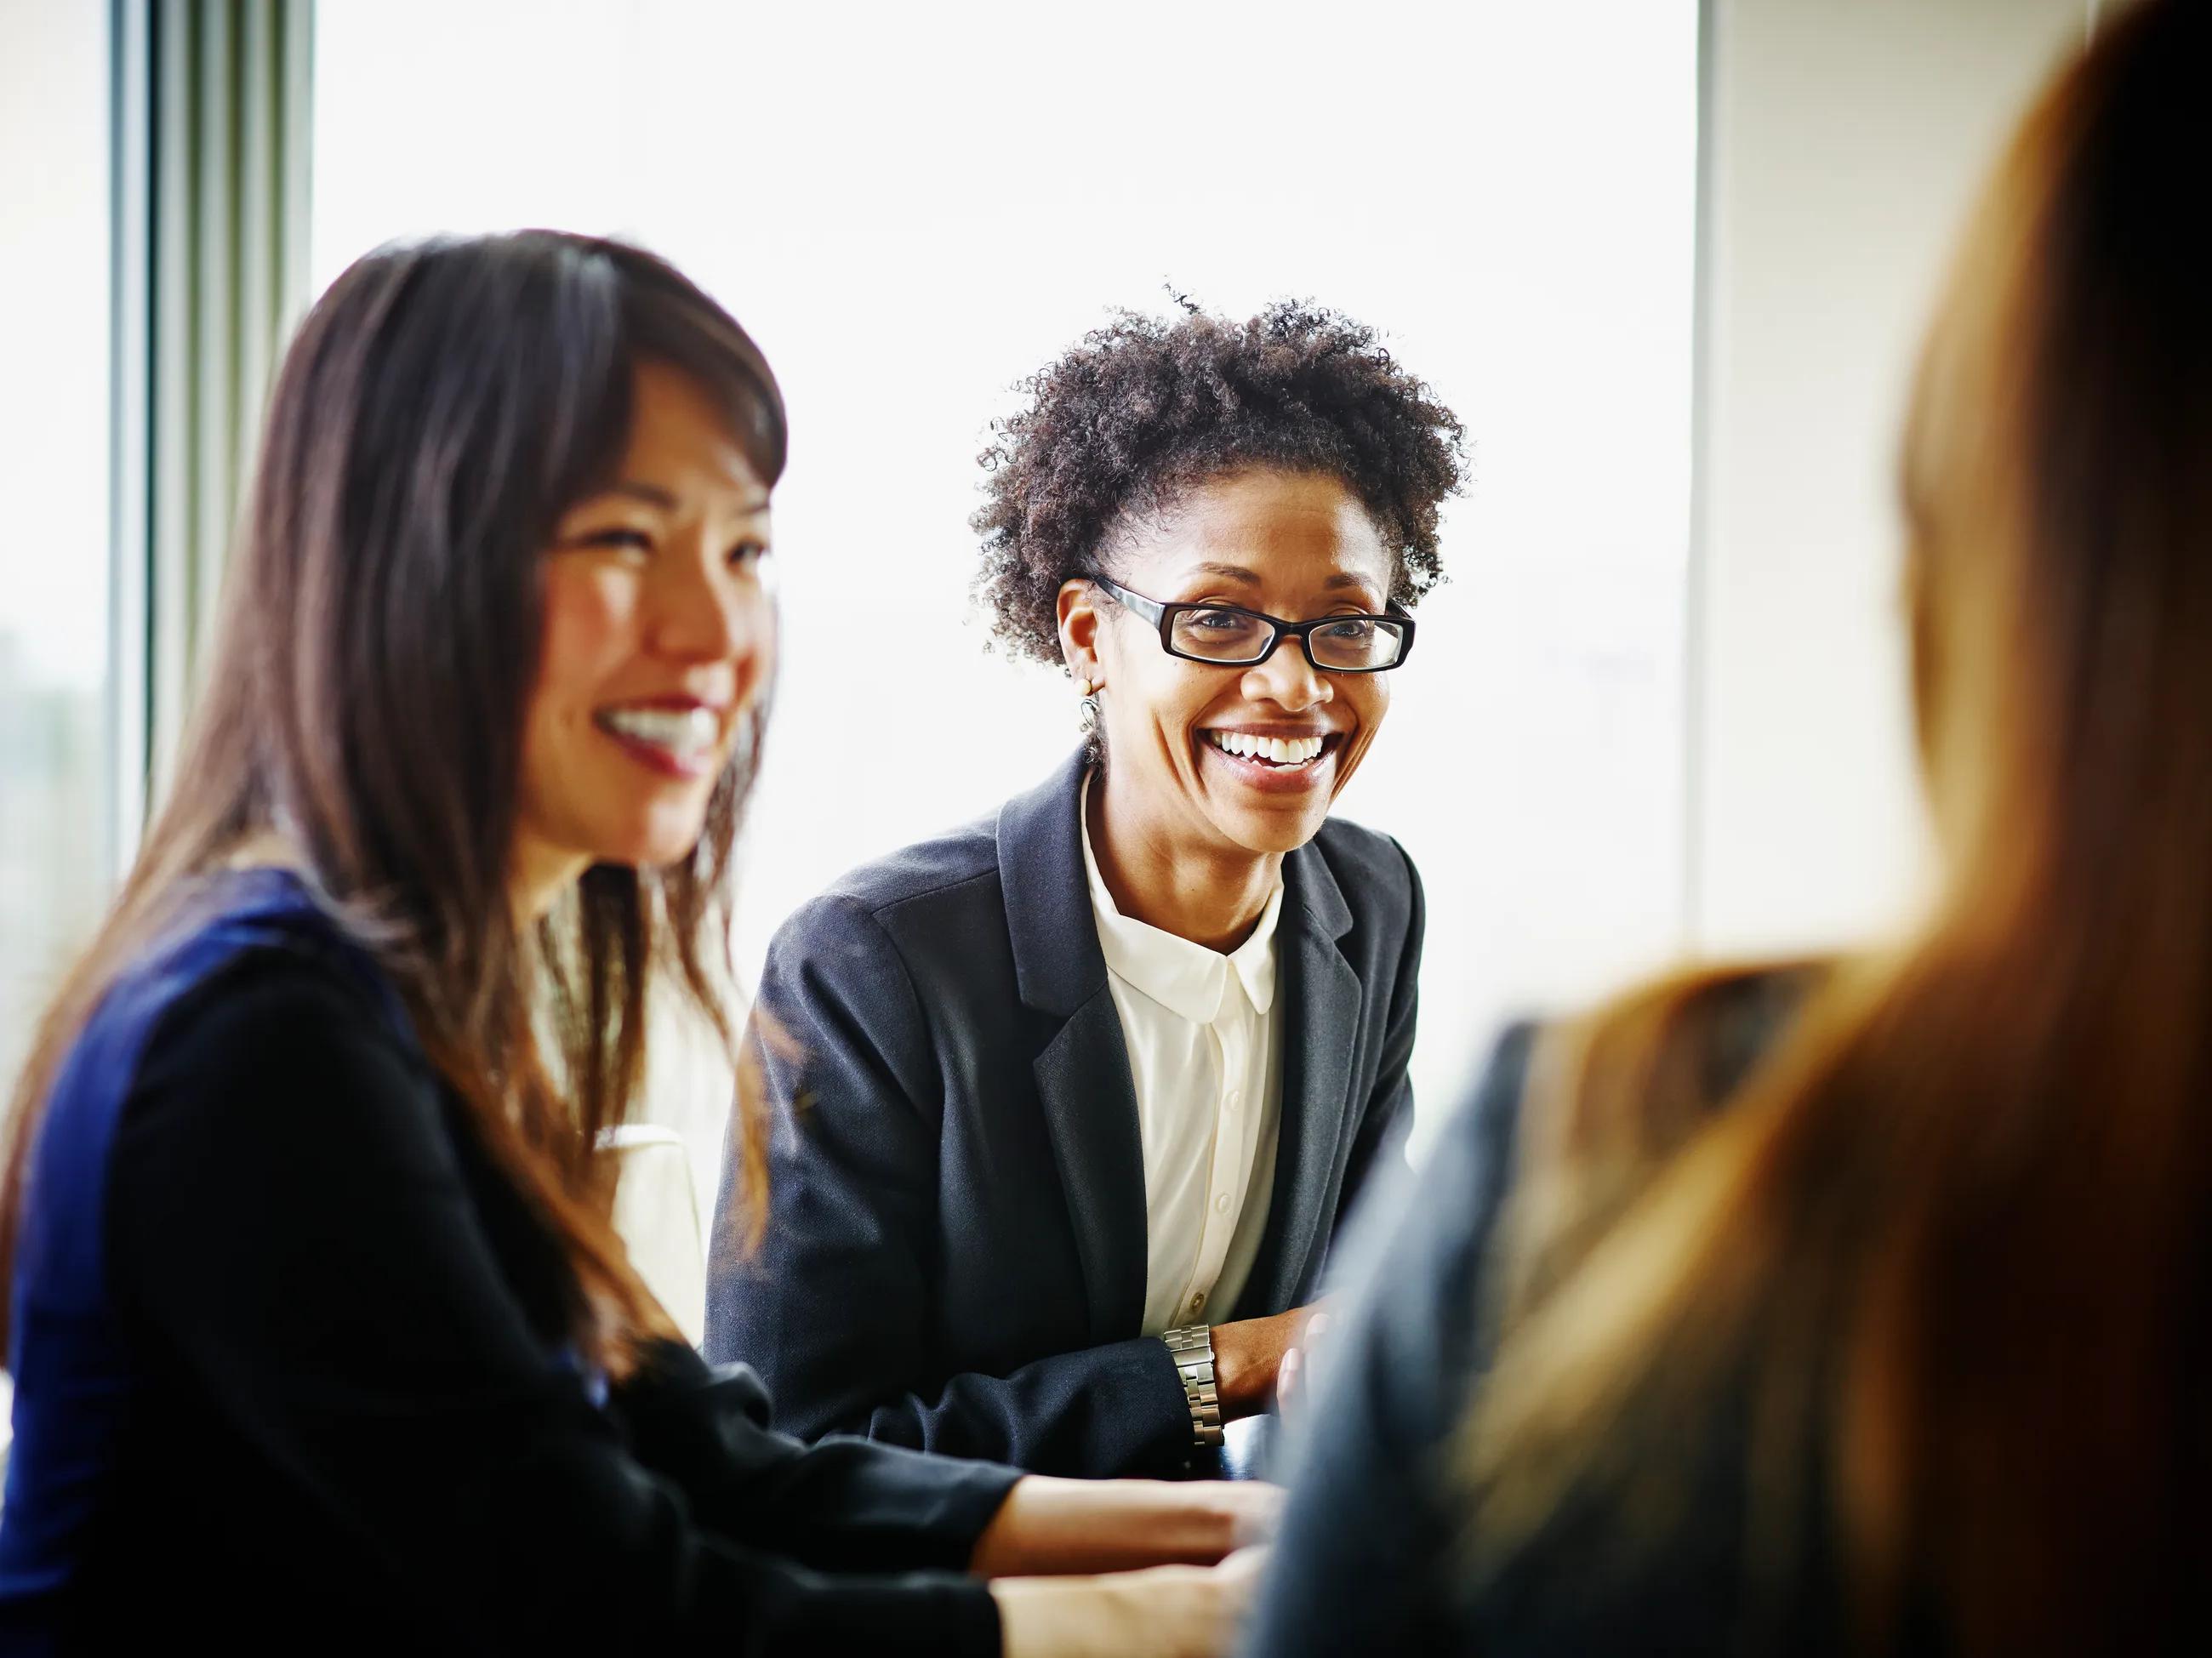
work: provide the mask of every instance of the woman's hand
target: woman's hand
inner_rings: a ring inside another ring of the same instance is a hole
[[[975,1544],[969,1570],[991,1578],[1121,1572],[1170,1564],[1208,1565],[1272,1535],[1285,1497],[1280,1488],[1255,1482],[1208,1481],[1172,1482],[1138,1479],[1085,1480],[1028,1475],[1018,1481]]]
[[[1164,1566],[1107,1576],[1006,1579],[994,1583],[990,1589],[1000,1614],[1003,1658],[1216,1658],[1230,1651],[1258,1581],[1266,1551],[1255,1548],[1241,1551],[1213,1567]]]
[[[1306,1321],[1318,1307],[1295,1308],[1278,1315],[1216,1326],[1212,1332],[1217,1394],[1224,1423],[1263,1412],[1273,1400],[1284,1355],[1300,1345]]]
[[[1304,1393],[1311,1367],[1311,1356],[1325,1335],[1331,1321],[1328,1312],[1316,1308],[1305,1324],[1297,1345],[1286,1351],[1279,1363],[1276,1387],[1276,1408],[1286,1423],[1293,1419],[1303,1419]]]

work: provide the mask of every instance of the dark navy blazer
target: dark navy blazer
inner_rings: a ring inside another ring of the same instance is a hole
[[[769,1430],[761,1384],[742,1369],[715,1373],[680,1341],[654,1342],[611,1388],[568,1343],[574,1282],[551,1239],[424,1059],[390,981],[297,879],[265,869],[210,877],[174,928],[122,970],[64,1060],[33,1153],[12,1286],[15,1438],[0,1524],[0,1653],[137,1652],[182,1643],[249,1652],[732,1651],[997,1653],[999,1619],[986,1587],[963,1570],[1018,1473],[847,1441],[808,1448]]]
[[[1820,1457],[1808,1447],[1802,1507],[1767,1535],[1790,1537],[1788,1551],[1753,1547],[1747,1394],[1738,1378],[1717,1391],[1708,1412],[1679,1423],[1691,1451],[1680,1488],[1680,1517],[1634,1550],[1616,1493],[1574,1494],[1526,1544],[1480,1567],[1469,1543],[1470,1503],[1461,1435],[1498,1344],[1496,1284],[1536,1026],[1509,1029],[1467,1104],[1447,1121],[1418,1176],[1399,1175],[1364,1209],[1330,1281],[1343,1307],[1317,1360],[1286,1455],[1291,1497],[1239,1650],[1247,1658],[1332,1658],[1342,1653],[1478,1653],[1516,1658],[1771,1653],[1827,1658],[1851,1649],[1851,1629],[1838,1594]],[[1713,1101],[1725,1101],[1795,1015],[1812,980],[1802,973],[1747,975],[1711,998],[1700,1057]],[[1887,1653],[1918,1655],[1943,1649],[1916,1606]]]
[[[1081,755],[990,818],[858,870],[799,910],[771,944],[758,1003],[789,1041],[764,1049],[776,1122],[767,1243],[753,1261],[738,1259],[726,1182],[709,1289],[706,1350],[714,1358],[741,1357],[768,1378],[783,1428],[808,1436],[839,1430],[1047,1472],[1096,1476],[1179,1471],[1188,1464],[1189,1423],[1180,1381],[1164,1343],[1140,1334],[1147,1266],[1146,1193],[1135,1092],[1097,932],[1080,847]],[[1335,820],[1283,861],[1285,891],[1277,938],[1283,1084],[1279,1151],[1267,1227],[1249,1282],[1223,1321],[1276,1313],[1313,1299],[1340,1213],[1397,1145],[1407,1123],[1424,909],[1412,863],[1389,838]]]

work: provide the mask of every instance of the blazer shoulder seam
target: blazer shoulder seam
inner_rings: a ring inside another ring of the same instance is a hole
[[[1399,908],[1409,912],[1419,884],[1418,869],[1405,847],[1393,835],[1354,823],[1331,818],[1311,843],[1337,880],[1347,904],[1357,915],[1362,908],[1353,896],[1356,890],[1372,895],[1376,884],[1345,878],[1355,870],[1380,876],[1385,895]]]
[[[814,902],[850,913],[875,933],[886,954],[890,969],[895,972],[911,1018],[912,1029],[927,1044],[930,1028],[927,1009],[924,1005],[911,964],[898,940],[884,924],[878,910],[854,894],[832,890],[819,896]],[[910,1106],[921,1104],[899,1066],[892,1061],[890,1067],[899,1085],[899,1092]]]
[[[994,864],[990,867],[975,871],[969,874],[945,878],[928,886],[871,902],[863,900],[872,919],[880,921],[890,913],[912,904],[982,882],[996,880],[1000,872]]]
[[[995,878],[1000,872],[994,857],[960,872],[933,875],[921,884],[902,884],[885,870],[890,859],[851,872],[826,886],[797,912],[827,905],[848,907],[875,918],[905,905],[988,878]]]

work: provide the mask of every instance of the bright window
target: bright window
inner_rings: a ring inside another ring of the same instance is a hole
[[[781,688],[743,887],[739,960],[753,964],[781,917],[848,865],[985,811],[1045,775],[1074,742],[1073,697],[1063,679],[988,657],[966,612],[979,447],[1010,388],[1120,305],[1160,308],[1170,282],[1215,309],[1245,314],[1274,295],[1308,295],[1376,325],[1468,424],[1475,483],[1445,529],[1450,583],[1431,599],[1388,726],[1340,809],[1401,839],[1422,868],[1431,907],[1416,1090],[1430,1106],[1454,1096],[1499,1013],[1584,993],[1671,950],[1682,925],[1680,636],[1689,479],[1698,9],[1691,0],[1581,4],[952,6],[325,0],[319,11],[314,256],[318,283],[387,237],[540,223],[634,234],[677,259],[727,303],[762,343],[789,394],[793,459],[775,506],[787,614]],[[690,1132],[710,1162],[720,1119],[713,1100]]]
[[[113,885],[113,748],[110,734],[109,241],[107,8],[0,0],[0,260],[8,300],[0,314],[0,492],[8,503],[6,533],[0,535],[0,1096],[11,1090],[34,1022],[61,973],[96,922]]]

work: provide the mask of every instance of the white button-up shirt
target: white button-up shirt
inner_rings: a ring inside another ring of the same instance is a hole
[[[1148,1250],[1144,1333],[1156,1335],[1173,1327],[1223,1322],[1249,1275],[1267,1222],[1280,1127],[1279,1042],[1271,1014],[1276,973],[1274,939],[1283,894],[1279,883],[1247,941],[1227,956],[1120,914],[1099,873],[1088,832],[1085,784],[1082,845],[1092,906],[1134,1083],[1146,1180]]]

